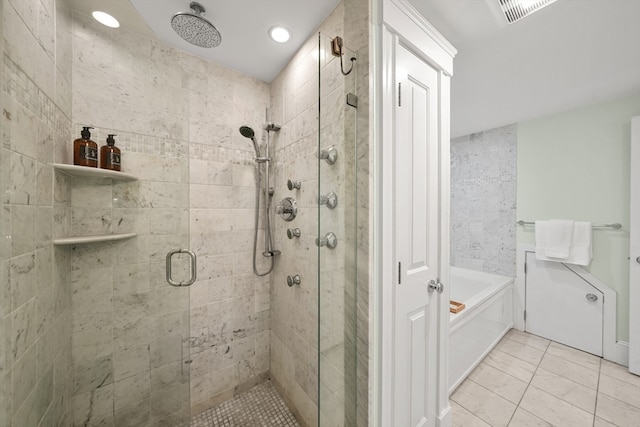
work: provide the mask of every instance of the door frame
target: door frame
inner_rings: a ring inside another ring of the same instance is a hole
[[[629,288],[629,371],[640,376],[640,260],[636,261],[640,254],[640,116],[633,116],[631,120],[630,176],[630,218],[629,235],[630,239]]]
[[[396,277],[394,241],[394,182],[395,104],[397,97],[395,71],[396,47],[401,44],[430,65],[438,72],[440,122],[438,131],[440,180],[439,187],[440,222],[438,239],[440,251],[440,278],[444,286],[444,292],[433,298],[438,310],[438,326],[437,349],[431,355],[436,358],[436,426],[451,426],[451,414],[448,396],[449,291],[449,258],[450,152],[450,121],[449,86],[455,48],[405,0],[383,0],[374,7],[372,12],[374,21],[372,74],[374,98],[381,101],[373,105],[373,195],[374,202],[373,223],[374,230],[373,279],[371,321],[373,339],[371,373],[373,385],[373,395],[370,417],[372,425],[390,425],[393,400],[391,382],[394,302],[393,297],[393,285]]]

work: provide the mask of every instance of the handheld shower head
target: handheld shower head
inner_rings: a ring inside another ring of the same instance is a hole
[[[260,153],[259,151],[258,144],[255,138],[255,134],[254,130],[250,127],[246,126],[241,126],[239,129],[241,135],[252,140],[256,155],[256,157],[260,158]]]

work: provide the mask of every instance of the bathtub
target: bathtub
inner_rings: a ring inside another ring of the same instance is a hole
[[[465,303],[465,308],[457,313],[450,313],[450,347],[449,370],[449,392],[452,393],[458,386],[513,326],[513,278],[454,267],[450,267],[450,299]]]

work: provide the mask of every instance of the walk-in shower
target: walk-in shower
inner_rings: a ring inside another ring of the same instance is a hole
[[[280,254],[280,251],[273,249],[273,241],[271,233],[271,201],[274,191],[270,184],[270,179],[269,170],[271,158],[270,157],[270,133],[273,131],[280,131],[280,126],[272,123],[268,123],[263,127],[267,132],[267,136],[264,155],[261,155],[260,148],[255,136],[254,130],[248,126],[241,126],[239,129],[241,135],[251,140],[256,154],[255,161],[256,193],[255,192],[254,221],[253,260],[253,271],[258,276],[264,276],[269,274],[273,270],[274,264],[274,257]],[[258,233],[261,193],[263,194],[264,218],[264,247],[263,256],[270,258],[270,268],[265,272],[259,272],[257,264],[257,249]],[[264,187],[261,189],[262,177],[262,172],[264,172]],[[264,165],[263,169],[259,165]]]

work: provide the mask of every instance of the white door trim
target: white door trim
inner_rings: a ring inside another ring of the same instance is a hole
[[[629,302],[629,371],[640,376],[640,116],[634,116],[631,121],[630,186],[630,249]]]

